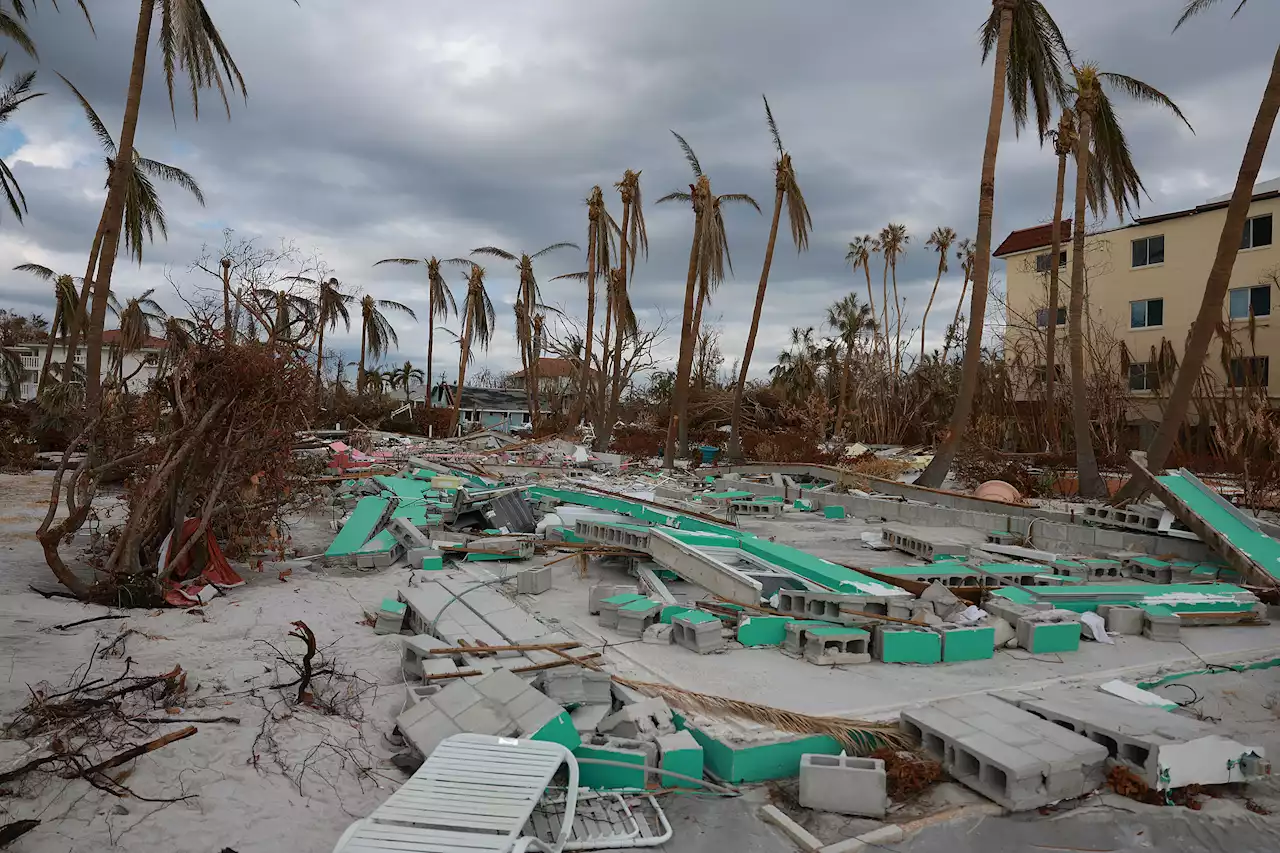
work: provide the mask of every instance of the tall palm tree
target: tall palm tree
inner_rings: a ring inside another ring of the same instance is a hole
[[[154,21],[159,18],[158,44],[171,110],[176,115],[174,96],[175,77],[183,71],[187,75],[195,116],[199,118],[199,93],[202,88],[216,88],[229,117],[228,90],[247,95],[243,77],[208,12],[204,0],[138,0],[139,10],[122,129],[119,140],[117,162],[132,163],[150,40]],[[106,296],[109,291],[123,225],[128,182],[128,169],[112,169],[108,182],[108,191],[95,240],[101,250],[90,254],[85,279],[92,283],[93,297],[88,323],[88,349],[86,371],[86,403],[92,410],[100,398],[101,368],[101,339],[106,311]]]
[[[458,431],[463,392],[465,385],[466,369],[473,355],[473,346],[477,345],[483,350],[487,350],[495,330],[496,316],[491,300],[485,288],[485,268],[468,259],[456,258],[447,262],[469,266],[467,277],[467,288],[462,311],[462,333],[459,343],[460,353],[458,375],[449,435]]]
[[[117,382],[127,393],[127,381],[140,371],[142,363],[127,378],[124,374],[123,362],[126,355],[138,352],[145,348],[148,342],[163,325],[167,317],[165,311],[153,298],[155,288],[149,288],[138,296],[128,299],[119,315],[120,324],[118,341],[112,349],[117,371]]]
[[[764,103],[766,119],[777,153],[774,165],[775,183],[775,204],[750,327],[735,389],[731,417],[731,426],[728,454],[730,459],[740,459],[742,455],[740,441],[741,410],[746,383],[761,318],[782,211],[785,202],[793,242],[799,252],[807,249],[812,221],[793,167],[790,155],[783,146],[766,97]]]
[[[587,251],[587,270],[557,276],[552,280],[569,279],[584,281],[587,285],[587,304],[585,337],[583,343],[584,350],[577,385],[577,393],[573,402],[567,424],[568,430],[576,429],[583,416],[588,396],[592,393],[590,383],[595,322],[596,288],[598,277],[602,274],[609,276],[612,268],[611,259],[613,254],[614,236],[620,229],[606,209],[601,186],[595,185],[585,202],[588,212]],[[604,377],[606,372],[602,369],[597,373],[600,383],[596,406],[597,412],[606,409]],[[606,319],[604,343],[604,352],[608,354],[608,341],[612,318],[612,289],[607,296],[609,309]]]
[[[884,258],[886,282],[892,275],[895,336],[892,365],[895,379],[900,368],[901,352],[902,313],[896,281],[896,267],[898,260],[906,251],[910,238],[905,225],[891,223],[882,229],[875,245],[875,250],[881,252]],[[886,284],[885,301],[885,324],[889,323],[887,312],[888,295]]]
[[[417,320],[415,312],[408,306],[402,303],[390,300],[379,300],[370,295],[366,295],[360,300],[361,316],[361,339],[360,356],[357,379],[357,394],[363,395],[366,381],[366,355],[378,360],[393,346],[398,347],[398,336],[395,329],[385,315],[383,311],[393,311],[405,314],[413,320]]]
[[[838,338],[843,347],[844,355],[840,381],[836,420],[833,431],[841,435],[848,413],[848,391],[852,365],[852,359],[859,340],[864,332],[868,330],[875,331],[875,317],[872,309],[868,304],[860,304],[855,294],[851,292],[827,308],[826,313],[826,324],[837,332]]]
[[[869,309],[874,320],[876,316],[876,309],[869,268],[870,256],[875,250],[875,238],[868,234],[856,238],[848,244],[848,250],[845,259],[852,267],[854,275],[860,266],[864,269],[866,280]],[[872,328],[874,337],[873,346],[878,344],[879,331],[877,326],[873,321]]]
[[[925,333],[928,316],[936,295],[941,278],[949,270],[948,257],[952,245],[957,238],[956,232],[948,226],[942,226],[935,229],[925,244],[933,247],[939,256],[937,273],[929,301],[923,315],[920,332],[921,336],[920,365],[924,363],[925,349]]]
[[[270,318],[270,326],[266,329],[269,343],[273,345],[296,345],[310,333],[316,321],[317,305],[304,295],[283,289],[260,288],[255,290],[253,294],[258,301],[263,316]]]
[[[780,352],[777,363],[769,372],[774,384],[784,389],[788,396],[793,399],[804,399],[817,387],[819,368],[821,361],[819,348],[814,339],[815,328],[792,327],[790,331],[790,344],[788,348]]]
[[[628,263],[633,276],[638,253],[648,254],[648,243],[640,182],[640,172],[627,169],[615,187],[619,192],[623,207],[622,224],[619,230],[620,244],[619,265],[611,277],[610,301],[616,339],[612,355],[610,393],[607,410],[597,430],[597,447],[607,447],[613,426],[617,419],[622,387],[622,353],[625,340],[637,333],[637,324],[628,291]]]
[[[341,292],[341,281],[334,277],[315,279],[299,276],[290,276],[286,280],[298,282],[318,288],[315,301],[311,303],[317,328],[316,363],[316,388],[320,388],[322,381],[322,370],[325,332],[329,329],[335,329],[340,320],[345,329],[349,331],[351,322],[349,307],[355,300],[355,296]]]
[[[694,348],[700,324],[701,305],[707,295],[723,281],[726,264],[733,271],[721,211],[721,202],[747,203],[760,212],[759,204],[747,194],[726,194],[717,196],[712,193],[710,181],[703,171],[694,151],[681,135],[672,130],[696,179],[689,192],[675,191],[658,200],[660,204],[669,201],[684,201],[690,203],[694,214],[694,229],[687,275],[678,364],[673,394],[672,409],[664,451],[664,467],[671,469],[674,465],[676,438],[684,431]]]
[[[963,275],[962,290],[958,301],[951,328],[957,328],[968,287],[971,281],[976,260],[975,255],[975,244],[969,238],[965,238],[960,241],[955,257],[960,260]],[[949,333],[945,343],[941,361],[945,363],[948,357],[951,340]]]
[[[945,478],[966,431],[974,403],[982,357],[982,340],[989,287],[997,157],[1007,90],[1012,109],[1016,133],[1026,125],[1032,111],[1041,139],[1049,128],[1054,103],[1062,103],[1067,95],[1062,65],[1071,56],[1061,32],[1041,0],[992,0],[992,11],[981,28],[982,61],[994,55],[993,83],[979,189],[978,222],[969,319],[959,392],[949,426],[932,461],[917,479],[916,484],[937,488]]]
[[[426,269],[428,284],[428,332],[426,376],[431,377],[433,368],[434,333],[436,322],[446,322],[451,312],[456,316],[458,311],[455,299],[440,270],[441,260],[434,256],[421,259],[413,258],[389,258],[378,261],[373,265],[396,264],[408,266],[423,265]],[[433,404],[429,393],[427,397],[428,408]]]
[[[1057,367],[1056,362],[1055,342],[1059,299],[1060,259],[1062,248],[1062,217],[1065,194],[1065,183],[1068,157],[1075,149],[1077,138],[1075,115],[1071,108],[1063,108],[1057,129],[1051,133],[1058,162],[1054,209],[1052,227],[1046,331],[1046,375],[1045,386],[1046,408],[1053,451],[1059,450],[1059,434],[1055,392]]]
[[[1143,82],[1121,74],[1100,71],[1092,62],[1072,66],[1075,98],[1074,111],[1077,118],[1076,163],[1076,190],[1071,267],[1071,289],[1068,313],[1068,344],[1070,353],[1073,425],[1080,496],[1100,498],[1108,495],[1107,488],[1100,475],[1093,447],[1088,405],[1087,378],[1084,367],[1083,333],[1085,218],[1087,205],[1105,214],[1111,202],[1121,214],[1137,205],[1144,186],[1131,158],[1128,144],[1104,84],[1112,86],[1140,102],[1165,107],[1191,128],[1180,110],[1166,95]]]
[[[404,392],[406,405],[410,404],[410,394],[411,386],[414,381],[424,383],[426,375],[422,369],[414,367],[410,361],[406,360],[403,365],[388,372],[389,380],[392,388],[401,388]],[[429,398],[429,388],[426,396]]]
[[[545,309],[541,301],[540,289],[533,270],[533,261],[554,251],[567,248],[581,250],[577,244],[569,242],[560,242],[548,246],[532,254],[523,253],[518,256],[514,253],[494,246],[486,246],[473,249],[472,254],[488,255],[514,262],[518,273],[518,288],[514,308],[516,319],[516,331],[525,378],[530,411],[534,422],[538,421],[539,381],[537,358],[534,354],[534,336],[533,323],[536,312]]]
[[[122,170],[123,190],[123,212],[121,228],[125,251],[141,265],[144,242],[153,242],[156,230],[167,239],[167,220],[153,179],[173,183],[190,193],[201,206],[206,205],[203,192],[193,177],[182,169],[141,156],[135,149],[130,156],[130,168]],[[104,150],[108,191],[118,156],[117,147],[111,134],[91,104],[71,81],[58,74],[80,105],[89,124]],[[81,280],[78,311],[74,314],[68,332],[68,352],[64,373],[71,363],[82,324],[89,307],[90,281],[86,278]],[[96,236],[91,252],[95,257],[101,250],[101,238]]]
[[[1245,149],[1199,309],[1188,338],[1172,390],[1165,402],[1163,418],[1147,450],[1149,466],[1154,470],[1163,468],[1182,428],[1215,331],[1221,322],[1223,304],[1226,297],[1257,178],[1280,110],[1280,46],[1278,46]],[[1175,27],[1175,31],[1193,17],[1215,5],[1217,0],[1192,0],[1186,6]],[[1132,479],[1117,497],[1122,500],[1136,497],[1141,488]],[[1242,0],[1234,7],[1233,17],[1243,9],[1248,0]]]
[[[60,274],[46,266],[33,263],[26,263],[14,267],[15,271],[28,272],[43,281],[52,283],[54,287],[55,310],[49,333],[38,381],[38,394],[43,391],[50,367],[53,349],[58,338],[65,337],[73,315],[78,309],[74,280],[69,274]]]
[[[37,73],[33,70],[23,73],[17,74],[0,93],[0,128],[14,116],[21,105],[44,94],[31,91]],[[0,158],[0,187],[14,216],[21,223],[27,208],[26,200],[19,184],[6,163]],[[0,53],[0,72],[2,74],[6,56]],[[0,34],[7,34],[1,25]]]

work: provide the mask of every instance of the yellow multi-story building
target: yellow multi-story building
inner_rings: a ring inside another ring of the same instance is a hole
[[[1127,380],[1133,420],[1158,420],[1160,394],[1168,391],[1169,365],[1180,361],[1187,337],[1196,316],[1224,223],[1229,196],[1221,196],[1194,208],[1141,218],[1121,227],[1087,234],[1085,257],[1086,336],[1090,369],[1115,370],[1122,387]],[[1280,328],[1272,320],[1273,305],[1280,315],[1275,289],[1280,285],[1280,250],[1274,244],[1274,218],[1280,211],[1279,179],[1256,185],[1222,316],[1223,328],[1231,330],[1232,341],[1224,353],[1221,340],[1216,338],[1207,363],[1216,392],[1263,389],[1273,405],[1278,402],[1270,392],[1270,358],[1277,357],[1280,370]],[[1048,299],[1052,224],[1013,231],[992,254],[1005,261],[1007,322],[1005,333],[1005,359],[1037,366],[1042,381],[1047,322],[1057,319],[1055,374],[1065,382],[1069,368],[1066,318],[1071,276],[1071,220],[1062,223],[1058,311],[1049,312]],[[1037,398],[1035,383],[1027,398]]]

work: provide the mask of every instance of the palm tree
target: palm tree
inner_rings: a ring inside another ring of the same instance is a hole
[[[1152,470],[1162,469],[1177,441],[1215,332],[1222,320],[1222,308],[1229,286],[1256,182],[1280,108],[1280,46],[1278,46],[1244,152],[1216,251],[1196,318],[1190,332],[1172,390],[1165,401],[1163,418],[1147,450],[1148,464]],[[1175,31],[1191,18],[1216,4],[1216,0],[1190,0],[1175,27]],[[1142,488],[1132,479],[1116,498],[1121,500],[1137,497]],[[1241,0],[1233,11],[1233,17],[1243,9],[1247,0]]]
[[[1075,113],[1069,108],[1064,108],[1056,131],[1051,132],[1058,163],[1054,210],[1052,227],[1046,333],[1046,408],[1053,451],[1059,450],[1059,437],[1057,411],[1055,396],[1056,374],[1056,361],[1055,344],[1059,297],[1059,288],[1062,220],[1068,155],[1074,151],[1077,140]]]
[[[408,266],[421,265],[426,267],[428,286],[428,331],[426,376],[431,376],[433,367],[434,333],[436,321],[447,322],[451,311],[455,317],[458,311],[455,299],[440,270],[441,261],[434,256],[421,259],[413,258],[389,258],[378,261],[373,265],[396,264]],[[433,404],[429,393],[426,400],[428,408]]]
[[[361,339],[360,356],[357,379],[357,395],[364,395],[366,379],[366,353],[376,360],[380,358],[393,346],[398,347],[398,334],[382,311],[395,311],[405,314],[416,321],[417,317],[412,309],[402,303],[390,300],[379,300],[370,295],[366,295],[360,300],[361,314]]]
[[[255,290],[253,294],[258,301],[262,315],[270,318],[271,325],[267,330],[269,344],[297,344],[308,334],[316,321],[317,305],[305,296],[282,289],[275,290],[264,288]],[[285,280],[301,280],[300,277],[289,277]]]
[[[1178,107],[1167,96],[1145,83],[1121,74],[1100,71],[1092,62],[1072,66],[1075,98],[1074,111],[1077,118],[1076,161],[1076,190],[1071,271],[1071,289],[1068,313],[1068,342],[1070,354],[1073,422],[1080,496],[1105,497],[1109,493],[1099,473],[1093,446],[1088,406],[1087,379],[1084,368],[1083,333],[1085,216],[1087,204],[1105,215],[1110,201],[1121,214],[1138,204],[1143,185],[1130,156],[1129,147],[1112,104],[1103,86],[1109,84],[1140,102],[1165,107],[1191,128]],[[1051,259],[1051,266],[1056,265],[1057,257]]]
[[[884,255],[886,282],[892,274],[894,312],[895,316],[895,343],[892,366],[896,383],[897,374],[900,369],[902,314],[896,282],[896,265],[898,260],[905,252],[910,239],[905,225],[891,223],[882,229],[874,247],[874,251],[878,251]],[[886,337],[888,320],[887,313],[888,294],[886,284],[884,297],[885,303],[885,311]]]
[[[595,185],[585,202],[588,210],[587,267],[585,271],[557,276],[552,280],[571,279],[587,282],[587,305],[584,350],[579,373],[577,394],[572,405],[567,425],[570,430],[575,429],[582,419],[590,387],[596,299],[596,281],[601,274],[610,275],[614,241],[614,236],[620,229],[606,209],[601,186]],[[604,377],[606,372],[602,369],[597,373],[600,381],[597,412],[606,409]],[[606,319],[604,345],[606,356],[608,351],[608,340],[612,317],[612,290],[608,290],[609,308]]]
[[[796,177],[790,155],[784,148],[767,100],[764,98],[766,120],[778,155],[774,163],[775,183],[775,205],[750,327],[737,382],[735,386],[728,454],[730,459],[740,459],[742,455],[740,441],[741,411],[746,382],[760,322],[784,201],[786,205],[792,241],[799,252],[808,248],[808,234],[812,221]]]
[[[21,105],[44,94],[30,91],[37,73],[33,70],[16,75],[0,93],[0,127],[6,124],[15,114]],[[10,209],[19,222],[22,222],[24,214],[27,210],[26,200],[19,184],[6,163],[0,158],[0,188],[4,193]],[[0,53],[0,73],[2,73],[6,56]],[[0,34],[8,34],[3,28],[4,18],[0,18]]]
[[[345,329],[349,331],[350,327],[349,305],[355,301],[355,296],[341,292],[341,284],[336,277],[316,280],[300,276],[291,276],[286,279],[317,287],[317,296],[315,302],[311,303],[317,327],[316,366],[316,388],[320,389],[322,382],[322,367],[324,347],[324,340],[326,329],[335,329],[340,320],[343,324]]]
[[[863,269],[866,277],[868,304],[873,320],[876,316],[875,302],[872,287],[869,267],[870,256],[875,250],[875,239],[869,234],[855,238],[848,245],[848,250],[845,260],[851,265],[855,275],[860,265]],[[878,344],[878,328],[873,322],[872,327],[874,338],[873,346]]]
[[[410,404],[410,390],[413,382],[424,383],[426,375],[422,369],[414,367],[410,361],[406,360],[402,366],[390,371],[386,375],[392,388],[399,388],[404,390],[406,405]]]
[[[972,278],[975,262],[975,246],[972,240],[965,238],[960,241],[955,257],[960,260],[963,275],[962,288],[951,327],[953,329],[957,327],[967,290]],[[948,333],[941,360],[944,364],[948,358],[951,339]]]
[[[116,363],[118,385],[127,392],[127,381],[141,370],[141,362],[129,377],[124,376],[123,363],[126,355],[138,352],[146,347],[150,339],[154,337],[154,331],[162,327],[167,316],[162,307],[152,298],[155,289],[151,287],[138,296],[129,299],[119,314],[120,324],[118,342],[113,348],[113,357]]]
[[[622,352],[625,340],[637,333],[635,314],[628,293],[628,262],[633,276],[638,253],[643,251],[647,259],[648,243],[640,183],[640,172],[626,169],[621,181],[615,183],[623,205],[622,225],[619,230],[620,241],[619,266],[611,275],[610,299],[615,333],[611,374],[611,390],[607,409],[597,429],[597,447],[607,447],[613,426],[617,419],[622,387]]]
[[[828,307],[826,313],[826,321],[828,326],[837,331],[839,340],[844,347],[844,357],[841,373],[836,421],[833,429],[837,434],[841,434],[848,414],[848,389],[854,351],[863,332],[869,329],[874,333],[875,329],[875,317],[870,305],[860,304],[855,294],[849,293]]]
[[[931,295],[923,315],[920,333],[921,337],[920,364],[923,364],[925,353],[925,332],[927,320],[931,307],[934,301],[941,278],[949,270],[948,261],[948,256],[951,246],[957,238],[956,232],[948,226],[942,226],[935,229],[925,244],[933,247],[939,256],[937,273]]]
[[[55,310],[49,333],[38,381],[38,394],[42,392],[49,372],[54,345],[59,337],[64,337],[75,313],[78,309],[74,280],[70,275],[57,273],[49,267],[33,263],[26,263],[14,267],[14,271],[29,272],[44,281],[54,284]]]
[[[514,310],[516,318],[516,332],[524,371],[526,387],[532,419],[536,423],[538,419],[539,385],[537,358],[534,354],[533,321],[536,312],[545,309],[541,301],[540,289],[533,270],[533,260],[560,249],[569,248],[581,250],[577,244],[569,242],[560,242],[548,246],[532,254],[524,253],[518,256],[512,252],[493,246],[475,248],[471,253],[495,256],[515,263],[519,278]]]
[[[131,167],[122,171],[124,183],[123,212],[121,226],[125,251],[141,265],[144,239],[153,242],[156,230],[167,239],[167,220],[153,178],[176,184],[190,193],[201,206],[206,205],[203,192],[193,177],[182,169],[143,157],[134,149],[130,157]],[[58,74],[80,105],[90,126],[104,149],[108,191],[118,154],[113,138],[94,108],[72,82]],[[89,306],[90,282],[86,277],[81,283],[78,306],[68,330],[68,351],[64,374],[71,364],[82,323]],[[96,237],[91,253],[96,257],[102,246],[100,237]]]
[[[467,367],[473,355],[472,346],[478,344],[482,350],[487,350],[495,328],[496,317],[491,300],[485,288],[485,268],[468,259],[456,258],[447,262],[470,266],[467,277],[467,290],[462,311],[463,329],[459,343],[460,351],[458,376],[449,435],[455,433],[459,427],[461,404]]]
[[[177,73],[185,72],[189,82],[195,116],[199,118],[199,93],[202,88],[216,88],[229,118],[228,90],[247,96],[243,77],[208,12],[204,0],[138,0],[139,11],[122,129],[119,140],[117,162],[134,163],[134,148],[153,22],[159,15],[160,27],[158,40],[171,111],[176,116],[174,86]],[[124,220],[129,170],[112,169],[108,182],[108,191],[95,240],[101,251],[91,251],[85,278],[93,288],[92,310],[89,315],[86,402],[91,410],[100,399],[101,339],[106,311],[106,297],[110,287]]]
[[[1007,89],[1013,113],[1015,133],[1025,126],[1032,110],[1041,139],[1048,130],[1054,102],[1061,103],[1067,97],[1062,65],[1070,56],[1064,37],[1041,0],[992,0],[992,11],[980,31],[983,61],[994,54],[993,84],[979,190],[978,222],[969,319],[959,392],[948,429],[932,461],[915,483],[937,489],[945,478],[966,431],[975,398],[982,355],[982,341],[989,284],[997,157]]]
[[[35,45],[26,31],[25,25],[28,15],[26,4],[23,0],[14,0],[11,9],[0,6],[0,36],[10,38],[31,57],[37,60],[38,54]],[[92,32],[94,29],[92,20],[86,5],[86,0],[76,0],[77,5],[81,8]],[[55,11],[59,10],[57,0],[50,0]],[[28,0],[34,8],[35,3]]]
[[[817,384],[820,361],[819,349],[814,340],[814,327],[793,327],[790,331],[790,346],[779,353],[777,364],[769,372],[772,380],[775,385],[784,389],[791,399],[803,399],[813,391]]]
[[[699,329],[702,303],[723,279],[726,264],[733,271],[721,211],[721,201],[750,204],[760,213],[759,205],[751,196],[744,194],[713,195],[709,179],[703,172],[695,153],[682,136],[672,130],[697,181],[690,185],[690,192],[675,191],[660,199],[658,203],[676,200],[690,202],[694,215],[694,230],[690,254],[682,319],[680,350],[672,402],[672,409],[664,451],[664,468],[674,467],[675,443],[678,435],[684,433],[694,346]],[[697,298],[695,307],[695,285],[698,285]]]

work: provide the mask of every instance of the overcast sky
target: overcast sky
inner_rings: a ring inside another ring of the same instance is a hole
[[[233,101],[230,122],[210,93],[197,123],[181,90],[175,127],[156,61],[149,67],[137,145],[142,154],[180,166],[199,179],[209,202],[203,210],[174,186],[164,187],[170,239],[148,247],[142,267],[121,257],[113,286],[124,298],[152,286],[166,309],[182,308],[165,276],[196,284],[187,267],[229,227],[274,246],[284,239],[321,256],[347,285],[427,311],[418,269],[371,265],[386,256],[457,256],[486,243],[528,252],[565,239],[585,244],[585,195],[598,182],[616,217],[621,208],[612,185],[627,168],[641,170],[651,248],[630,289],[642,326],[680,315],[691,223],[688,206],[653,202],[690,182],[690,172],[669,130],[685,135],[718,193],[750,192],[767,215],[737,206],[725,214],[736,274],[716,293],[707,317],[722,328],[726,365],[742,353],[773,201],[772,151],[759,96],[767,93],[813,216],[812,248],[802,257],[780,238],[752,374],[767,371],[792,326],[820,325],[824,308],[851,288],[866,291],[843,261],[848,240],[894,221],[907,224],[912,240],[897,274],[914,328],[933,284],[938,258],[923,243],[938,224],[972,237],[992,72],[981,64],[975,32],[991,9],[988,0],[912,0],[883,4],[839,0],[685,0],[444,3],[407,0],[204,0],[249,84],[248,101]],[[1196,128],[1194,135],[1170,116],[1122,102],[1122,117],[1150,195],[1141,212],[1155,213],[1189,206],[1231,189],[1280,30],[1280,7],[1254,2],[1233,22],[1227,3],[1171,35],[1182,0],[1046,0],[1078,56],[1151,83],[1176,100]],[[46,285],[9,268],[34,261],[81,276],[104,196],[101,150],[54,70],[76,82],[118,138],[136,20],[136,1],[95,0],[96,39],[70,2],[59,16],[45,3],[31,30],[40,50],[38,88],[49,95],[26,104],[0,135],[0,151],[30,200],[25,226],[3,210],[0,240],[0,308],[51,313]],[[995,238],[1051,218],[1056,159],[1006,119],[997,178]],[[488,280],[502,332],[483,361],[497,371],[519,366],[510,310],[516,276],[508,264],[490,258]],[[537,263],[546,301],[578,316],[584,313],[582,285],[549,279],[584,267],[583,255],[565,250]],[[928,325],[931,346],[954,312],[961,280],[953,262]],[[396,318],[401,348],[385,360],[425,362],[425,326]],[[456,348],[438,341],[437,373],[456,359]],[[336,335],[335,345],[354,354],[359,328]],[[1275,177],[1280,159],[1274,148],[1260,179]],[[28,60],[13,47],[5,73]],[[451,270],[449,280],[460,297],[463,274]],[[663,348],[673,354],[678,325]]]

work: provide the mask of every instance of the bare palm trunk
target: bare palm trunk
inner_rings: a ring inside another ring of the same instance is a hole
[[[851,368],[853,348],[851,344],[847,343],[841,371],[841,378],[838,403],[838,408],[833,433],[843,435],[843,429],[848,411],[847,398]]]
[[[708,273],[704,269],[701,273],[697,299],[693,319],[689,360],[690,364],[689,373],[691,386],[693,366],[701,333],[701,322],[704,305],[708,297]],[[679,411],[679,424],[678,437],[681,455],[688,457],[690,451],[688,432],[688,406],[691,388],[686,386],[686,392]]]
[[[962,285],[962,292],[959,298],[956,311],[953,318],[952,328],[957,327],[965,297],[968,291],[970,280],[968,273],[966,273]],[[949,355],[950,343],[949,335],[947,341],[944,345],[942,361],[945,364]]]
[[[468,304],[462,339],[460,343],[460,359],[457,383],[449,436],[455,435],[459,429],[460,411],[471,340],[473,315],[470,294],[468,294]]]
[[[888,309],[889,305],[888,292],[888,284],[889,264],[888,257],[885,258],[882,281],[882,323],[884,350],[886,362],[890,364],[890,353],[888,345]]]
[[[37,382],[37,398],[42,394],[48,374],[57,332],[63,319],[62,301],[57,290],[55,288],[55,311],[49,339],[46,343],[45,351]]]
[[[607,367],[611,357],[611,337],[613,329],[615,288],[613,283],[614,271],[611,267],[606,273],[608,280],[606,284],[606,321],[602,340],[601,365],[598,375],[598,392],[596,400],[595,423],[595,436],[594,449],[605,450],[607,413],[609,401],[609,371]]]
[[[868,262],[863,264],[866,279],[871,321],[873,325],[873,340],[872,344],[873,350],[878,348],[879,342],[879,330],[875,328],[876,316],[876,310]]]
[[[86,406],[92,411],[101,398],[101,352],[105,318],[113,268],[117,255],[124,209],[124,202],[128,171],[124,168],[112,168],[104,216],[106,220],[96,276],[91,276],[94,281],[92,307],[87,329]],[[141,0],[123,125],[115,162],[119,165],[132,162],[145,70],[147,51],[155,0]]]
[[[920,333],[921,335],[921,343],[919,365],[923,365],[925,354],[925,335],[927,320],[939,286],[942,273],[942,269],[940,264],[931,295],[923,315]]]
[[[739,375],[735,390],[731,414],[731,430],[727,456],[732,462],[742,459],[740,439],[741,411],[746,383],[762,313],[780,221],[781,210],[784,199],[784,184],[780,177],[776,180],[775,205],[751,322]]]
[[[1267,84],[1246,146],[1212,266],[1206,284],[1198,314],[1189,336],[1173,388],[1167,400],[1163,419],[1147,451],[1149,468],[1156,471],[1164,467],[1182,428],[1216,328],[1221,321],[1223,303],[1228,290],[1254,188],[1280,108],[1280,49],[1277,49]],[[1116,498],[1126,499],[1138,496],[1140,488],[1132,479]]]
[[[67,382],[71,380],[75,353],[78,348],[80,337],[84,332],[89,310],[89,302],[92,290],[92,280],[101,249],[107,215],[105,206],[92,245],[86,272],[79,295],[76,312],[69,320],[67,336],[67,351],[64,361],[62,381]]]
[[[1058,312],[1061,242],[1061,229],[1065,192],[1065,181],[1067,166],[1067,153],[1064,149],[1059,156],[1052,234],[1050,265],[1050,276],[1046,341],[1046,409],[1052,452],[1059,452],[1061,443],[1055,394],[1056,377],[1055,350],[1056,329]]]
[[[688,395],[688,387],[692,358],[692,324],[695,305],[695,290],[697,283],[699,242],[701,238],[703,212],[698,211],[695,216],[695,223],[690,255],[682,317],[680,348],[676,377],[672,392],[671,411],[664,449],[663,467],[669,470],[674,468],[675,446],[680,424],[680,413]]]
[[[578,390],[571,409],[566,428],[569,432],[575,431],[583,415],[588,389],[593,342],[596,293],[596,244],[598,223],[593,219],[588,235],[587,272],[587,282],[588,296],[583,360],[579,371]]]
[[[426,391],[425,396],[426,408],[433,408],[434,404],[431,392],[433,380],[433,360],[435,307],[434,286],[429,280],[428,286],[429,295],[428,318],[427,367],[425,382]]]
[[[362,315],[360,357],[358,366],[357,387],[357,396],[363,397],[365,389],[366,379],[366,373],[365,366],[368,324],[368,318]]]
[[[1078,137],[1076,151],[1076,195],[1073,228],[1073,245],[1071,275],[1071,290],[1068,317],[1068,341],[1070,354],[1073,427],[1076,452],[1079,494],[1083,497],[1099,498],[1107,496],[1107,489],[1100,475],[1093,447],[1088,405],[1087,377],[1084,362],[1084,271],[1085,213],[1092,125],[1092,109],[1084,108],[1078,115]]]
[[[317,345],[316,385],[316,393],[319,394],[322,383],[322,373],[324,334],[324,324],[322,321],[319,325]]]
[[[902,322],[902,307],[898,293],[896,281],[896,256],[890,265],[894,298],[895,318],[895,328],[894,379],[894,387],[896,391],[901,367],[901,356],[902,344],[901,340]]]
[[[926,469],[916,480],[916,484],[933,488],[939,487],[945,478],[966,431],[974,403],[982,355],[981,346],[989,283],[995,187],[995,175],[1005,96],[1005,88],[1012,23],[1012,8],[1007,3],[1001,7],[1000,26],[994,62],[992,94],[982,167],[970,318],[958,397],[952,418],[942,444]]]
[[[625,338],[623,321],[627,299],[628,240],[634,200],[623,196],[623,212],[619,244],[620,250],[616,286],[617,290],[613,300],[615,344],[610,372],[611,382],[607,409],[603,419],[603,429],[598,446],[607,451],[611,438],[611,434],[618,417],[618,409],[622,387],[621,375],[622,351]],[[608,366],[602,362],[602,370]]]
[[[234,328],[232,319],[230,285],[230,272],[231,264],[229,259],[224,258],[221,263],[222,290],[224,313],[224,346],[229,347],[234,343]]]

